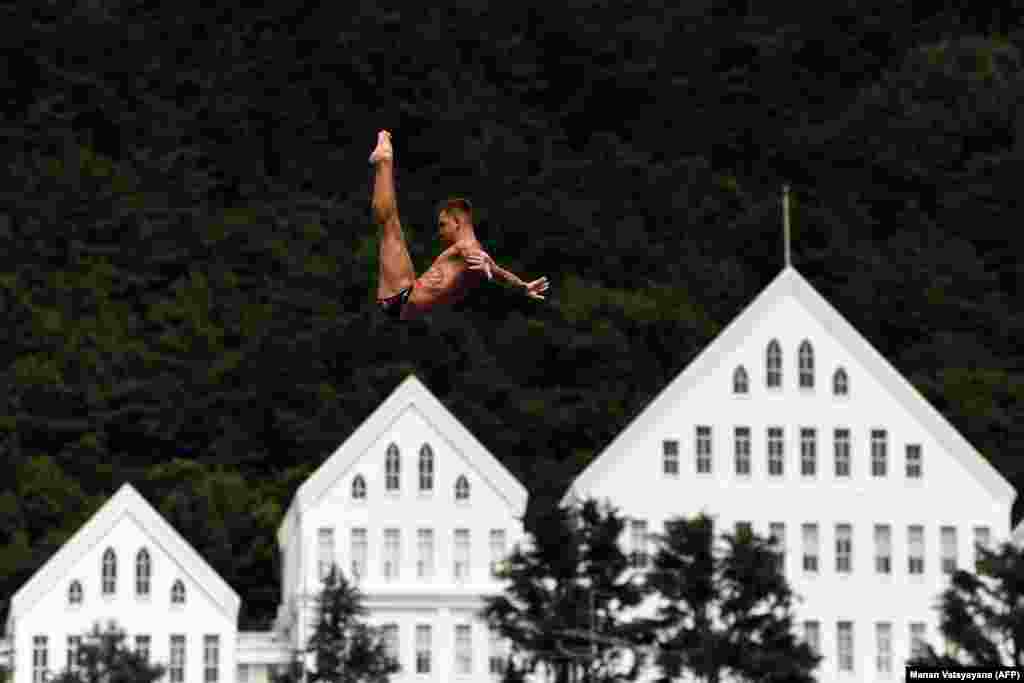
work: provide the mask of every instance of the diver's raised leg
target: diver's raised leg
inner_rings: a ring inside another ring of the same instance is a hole
[[[368,161],[375,166],[374,186],[371,206],[375,221],[381,230],[379,253],[379,275],[377,295],[378,300],[393,296],[403,289],[412,285],[416,277],[415,271],[406,245],[398,214],[394,180],[393,153],[389,132],[380,130],[377,145]]]

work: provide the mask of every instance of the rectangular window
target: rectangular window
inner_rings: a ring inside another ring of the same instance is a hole
[[[772,427],[767,429],[768,439],[768,467],[769,475],[774,476],[782,476],[784,468],[784,453],[783,430],[781,427]]]
[[[151,637],[148,635],[135,635],[135,647],[136,651],[144,660],[149,661],[150,657],[151,643]]]
[[[433,576],[435,563],[434,538],[434,533],[432,529],[417,529],[417,551],[418,555],[417,566],[417,574],[418,578],[430,578]]]
[[[813,428],[801,428],[801,474],[804,476],[816,476],[816,430]]]
[[[647,550],[648,538],[648,528],[646,520],[638,520],[634,519],[630,521],[630,562],[633,567],[638,568],[646,567],[648,563],[648,554]]]
[[[943,573],[951,574],[957,570],[957,549],[956,528],[952,526],[943,526],[940,531],[941,549],[941,568]]]
[[[676,440],[663,440],[663,474],[670,476],[678,476],[679,472],[679,442]]]
[[[911,525],[908,529],[908,570],[910,574],[923,574],[924,570],[924,530],[923,526],[917,525]]]
[[[219,635],[204,635],[204,679],[205,683],[216,683],[219,678]]]
[[[854,668],[853,664],[854,660],[853,625],[851,621],[839,621],[837,625],[838,667],[840,671],[852,672]]]
[[[696,472],[704,474],[711,473],[712,469],[712,453],[711,426],[696,426]]]
[[[386,655],[391,659],[400,662],[399,637],[398,624],[384,624],[381,628],[382,639]]]
[[[922,478],[922,457],[920,444],[908,444],[906,447],[906,478]]]
[[[734,431],[735,443],[735,459],[736,475],[751,475],[751,448],[750,427],[736,427]]]
[[[33,683],[43,683],[47,675],[48,661],[47,636],[33,636],[33,658],[32,677]]]
[[[836,571],[842,573],[850,573],[852,570],[852,527],[848,524],[836,524]]]
[[[368,556],[368,537],[366,528],[353,528],[351,532],[351,548],[352,576],[356,579],[366,576]]]
[[[886,476],[887,470],[887,437],[886,430],[880,429],[871,430],[871,456],[872,476],[877,477],[882,477]]]
[[[492,529],[490,532],[489,544],[490,550],[490,572],[492,577],[498,578],[502,563],[504,562],[506,553],[506,533],[504,529]]]
[[[454,578],[457,580],[465,580],[469,578],[470,556],[470,529],[456,529],[454,533],[455,545],[454,570]]]
[[[424,445],[423,449],[421,449],[418,467],[419,490],[422,492],[429,492],[433,490],[434,481],[433,460],[433,456],[427,445]]]
[[[186,643],[184,635],[170,635],[170,656],[169,677],[170,683],[183,683],[184,679],[185,661],[186,653],[185,651]]]
[[[926,653],[925,644],[925,623],[921,622],[912,622],[910,625],[910,658],[919,658],[924,657]]]
[[[809,523],[802,524],[803,552],[803,568],[805,572],[813,572],[815,573],[819,571],[818,561],[819,553],[819,537],[817,524]]]
[[[472,672],[472,653],[471,632],[470,625],[464,624],[455,625],[455,643],[456,673],[459,675],[470,675]]]
[[[892,672],[892,624],[887,622],[878,622],[876,625],[876,645],[877,649],[876,664],[876,673],[889,674]]]
[[[431,655],[432,651],[431,638],[431,625],[416,625],[416,672],[420,674],[427,674],[431,672]]]
[[[393,580],[399,578],[400,560],[400,529],[391,528],[384,531],[384,549],[383,576],[385,580]]]
[[[990,529],[986,526],[976,526],[974,530],[975,552],[975,571],[978,571],[980,566],[981,555],[978,549],[979,545],[987,550],[990,550]]]
[[[821,650],[820,643],[820,625],[818,621],[814,620],[804,621],[804,641],[811,649],[816,654],[820,654]]]
[[[891,527],[887,525],[876,524],[874,528],[875,554],[875,560],[876,572],[882,574],[891,574],[891,555],[892,551],[891,538]]]
[[[504,641],[497,632],[489,631],[489,656],[488,671],[493,676],[502,676],[505,672],[505,667],[507,655]]]
[[[849,429],[834,429],[834,436],[835,477],[851,477],[850,440],[850,433]]]
[[[320,528],[318,531],[318,574],[320,582],[326,580],[335,560],[334,532],[334,528]]]
[[[776,551],[777,553],[776,566],[778,573],[785,573],[785,524],[779,522],[775,523],[770,523],[769,530],[770,538],[776,541]]]
[[[70,671],[77,671],[78,667],[77,656],[78,650],[81,644],[81,636],[67,636],[67,661],[66,668]]]
[[[249,665],[243,664],[239,664],[237,670],[237,683],[249,683]]]

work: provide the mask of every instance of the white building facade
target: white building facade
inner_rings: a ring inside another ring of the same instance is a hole
[[[645,534],[662,532],[666,519],[705,512],[715,519],[716,534],[747,524],[759,535],[779,537],[783,543],[785,576],[801,599],[795,610],[797,629],[824,658],[817,671],[819,681],[902,681],[904,662],[922,640],[943,651],[935,603],[954,567],[973,568],[976,541],[987,545],[1009,539],[1014,488],[795,270],[788,266],[578,477],[562,502],[568,504],[589,497],[609,500],[629,521],[623,541],[628,551],[651,553],[655,548]]]

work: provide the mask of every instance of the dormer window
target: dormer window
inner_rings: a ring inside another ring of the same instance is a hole
[[[365,500],[366,496],[366,485],[364,477],[361,475],[356,475],[353,480],[352,485],[352,498],[356,500]]]
[[[112,548],[107,548],[103,554],[102,561],[102,595],[113,595],[116,587],[116,557]]]
[[[142,597],[148,597],[150,590],[151,566],[150,557],[147,550],[144,548],[139,550],[136,559],[136,595]]]
[[[749,393],[749,389],[748,374],[744,367],[741,365],[735,369],[733,376],[733,392],[736,394],[745,394]]]
[[[846,371],[840,367],[835,372],[833,376],[833,391],[834,395],[848,395],[848,377]]]
[[[172,586],[171,593],[171,601],[172,605],[183,605],[185,602],[185,588],[183,582],[179,579],[177,579]]]
[[[400,466],[399,451],[397,446],[393,443],[388,446],[387,450],[385,468],[385,487],[387,491],[398,491],[400,479]]]
[[[77,580],[73,580],[69,585],[68,594],[68,603],[73,606],[82,604],[83,598],[83,591],[81,583]]]
[[[800,388],[813,388],[814,384],[814,359],[812,346],[808,340],[804,340],[800,345],[798,350],[799,372],[799,384]]]
[[[423,444],[420,450],[419,459],[419,488],[420,492],[428,492],[433,490],[434,482],[434,459],[431,447],[427,444]]]
[[[465,501],[469,499],[470,491],[469,483],[464,475],[460,475],[457,480],[455,486],[455,499],[458,501]]]
[[[782,364],[782,359],[781,348],[777,340],[773,339],[769,344],[766,351],[766,386],[770,388],[781,388]]]

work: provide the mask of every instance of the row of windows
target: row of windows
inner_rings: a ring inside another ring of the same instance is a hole
[[[138,597],[146,597],[150,596],[152,569],[150,555],[144,547],[137,552],[135,567],[135,592]],[[102,555],[101,578],[101,593],[105,596],[115,595],[117,582],[117,559],[113,548],[107,548]],[[68,590],[68,604],[73,605],[80,605],[83,600],[83,588],[81,582],[74,579],[70,584]],[[170,593],[172,604],[183,604],[185,600],[185,588],[183,582],[179,579],[173,583]]]
[[[874,629],[875,651],[874,672],[887,677],[893,673],[893,622],[875,622]],[[854,638],[854,623],[850,621],[838,621],[836,625],[836,669],[841,672],[853,672],[855,659]],[[907,653],[908,658],[916,658],[925,655],[926,627],[925,622],[908,622],[908,641],[910,646]],[[821,644],[821,623],[812,619],[803,622],[804,640],[817,654],[822,655]]]
[[[629,523],[628,550],[633,567],[649,566],[651,541],[646,520],[632,519]],[[892,526],[888,524],[875,524],[873,528],[874,562],[875,574],[893,574]],[[844,574],[853,572],[853,524],[835,524],[834,549],[835,571]],[[819,525],[815,523],[803,523],[801,527],[802,553],[802,568],[805,573],[815,574],[819,572],[819,561],[821,548]],[[907,574],[922,575],[925,570],[925,534],[923,525],[908,525],[906,534],[907,544]],[[939,532],[939,565],[943,573],[950,574],[958,568],[958,546],[957,529],[953,526],[941,526]],[[769,536],[776,541],[781,551],[778,557],[780,569],[785,567],[786,538],[785,523],[769,524]],[[975,526],[974,531],[975,555],[975,568],[980,558],[978,546],[989,548],[991,540],[990,529],[986,526]],[[736,522],[736,534],[752,533],[751,522]]]
[[[186,636],[182,633],[169,636],[169,659],[168,674],[170,683],[183,683],[186,657]],[[33,636],[32,679],[34,683],[42,683],[52,675],[49,666],[48,636],[43,635]],[[215,683],[219,680],[220,640],[218,635],[204,635],[203,640],[204,683]],[[81,636],[67,636],[66,669],[73,672],[78,669],[78,652],[81,645]],[[135,650],[148,661],[150,657],[151,639],[150,635],[135,635]]]
[[[771,476],[783,476],[785,469],[785,442],[783,426],[766,427],[767,472]],[[802,476],[818,476],[818,449],[817,428],[800,427],[800,472]],[[888,434],[886,429],[872,429],[870,433],[870,469],[872,477],[885,477],[888,473]],[[849,429],[837,428],[833,430],[834,473],[836,477],[851,477],[851,433]],[[711,474],[713,461],[712,427],[698,424],[695,429],[695,471],[699,474]],[[751,427],[734,427],[733,434],[735,473],[742,476],[751,475]],[[678,476],[680,472],[679,440],[663,440],[662,471],[666,476]],[[921,444],[905,444],[905,474],[908,479],[921,479],[923,475],[923,460]]]
[[[400,462],[397,458],[397,446],[392,459],[391,445],[386,463],[385,485],[386,491],[398,491],[400,479],[399,472]],[[468,480],[464,475],[460,475],[456,480],[454,487],[454,496],[457,501],[465,501],[469,499],[470,493],[470,486]],[[365,500],[367,496],[367,486],[363,475],[356,475],[352,482],[351,495],[354,500]],[[432,464],[425,474],[421,461],[419,488],[420,492],[433,492],[433,473]]]
[[[422,528],[416,531],[416,578],[429,580],[435,576],[436,556],[434,529]],[[386,581],[399,579],[402,558],[400,529],[388,528],[383,530],[383,551],[381,555],[381,575]],[[456,581],[469,579],[471,566],[471,535],[469,529],[455,529],[453,535],[453,551],[452,576]],[[367,576],[369,551],[368,532],[365,527],[351,528],[350,543],[350,575],[358,580]],[[321,581],[326,578],[332,566],[337,565],[334,528],[319,528],[317,541],[318,573]],[[506,530],[493,528],[489,533],[490,571],[491,577],[496,577],[506,554]]]
[[[431,625],[419,624],[414,627],[415,660],[413,667],[408,667],[402,660],[400,644],[400,633],[398,624],[387,624],[381,627],[382,639],[389,656],[398,661],[404,671],[414,670],[418,674],[429,674],[433,672],[433,629]],[[457,624],[454,628],[454,671],[456,675],[465,676],[474,674],[474,666],[471,624]],[[494,632],[489,632],[488,673],[497,676],[503,674],[508,655],[507,643]]]
[[[767,346],[765,366],[766,370],[765,383],[768,388],[780,388],[782,380],[782,352],[778,341],[773,339]],[[805,340],[800,344],[798,351],[799,370],[798,381],[800,388],[809,389],[814,388],[814,357],[813,350],[809,341]],[[737,394],[749,394],[749,376],[744,366],[740,365],[733,372],[733,392]],[[845,370],[841,367],[835,370],[832,379],[832,388],[835,395],[849,395],[849,380]]]

